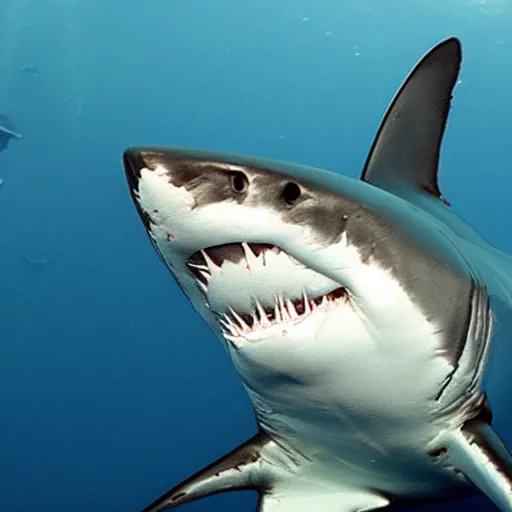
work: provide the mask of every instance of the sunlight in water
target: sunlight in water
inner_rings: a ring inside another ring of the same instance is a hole
[[[491,15],[501,14],[507,12],[512,15],[512,0],[470,0],[470,6],[476,8],[479,12]]]

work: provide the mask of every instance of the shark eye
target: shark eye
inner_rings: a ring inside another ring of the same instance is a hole
[[[301,191],[300,186],[293,182],[288,182],[284,187],[282,193],[282,197],[284,201],[287,205],[294,205],[301,195]]]
[[[230,172],[231,185],[232,189],[237,193],[242,193],[246,192],[249,184],[248,180],[246,176],[243,172],[238,171]]]

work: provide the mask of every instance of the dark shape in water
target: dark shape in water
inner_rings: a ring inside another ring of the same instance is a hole
[[[6,149],[10,140],[13,138],[20,139],[21,135],[15,131],[14,123],[6,116],[0,113],[0,152]]]
[[[38,66],[34,65],[24,65],[19,68],[19,71],[24,74],[29,75],[36,75],[40,74],[40,70]]]

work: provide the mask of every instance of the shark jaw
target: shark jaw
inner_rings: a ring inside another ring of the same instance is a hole
[[[358,287],[344,281],[345,267],[360,263],[361,259],[355,248],[351,249],[344,232],[345,219],[342,215],[324,230],[315,230],[305,222],[291,222],[301,207],[320,209],[313,194],[323,194],[319,203],[326,206],[325,217],[331,216],[330,210],[337,197],[302,180],[298,183],[305,201],[294,208],[276,193],[279,204],[272,207],[258,199],[258,188],[264,188],[272,193],[290,186],[291,180],[287,175],[268,174],[262,169],[253,171],[245,166],[212,159],[205,162],[180,164],[181,152],[176,155],[149,149],[126,154],[125,159],[128,180],[133,184],[132,195],[156,249],[198,311],[218,336],[228,342],[230,347],[240,348],[245,342],[268,342],[283,338],[299,341],[304,339],[303,328],[314,335],[335,317],[347,327],[347,344],[351,339],[348,326],[360,323],[358,309],[354,301]],[[254,204],[240,204],[236,190],[234,196],[219,200],[218,195],[224,193],[222,179],[230,186],[229,176],[242,172],[250,178],[247,200],[254,188]],[[331,264],[333,251],[338,263],[337,268]],[[381,287],[376,295],[385,294],[386,290]],[[359,295],[367,294],[359,289]],[[264,179],[270,183],[260,183]]]
[[[339,313],[338,309],[349,306],[349,294],[345,287],[309,269],[277,246],[266,244],[241,242],[206,248],[196,252],[187,259],[187,264],[207,305],[219,323],[223,336],[235,346],[239,346],[242,340],[251,341],[260,341],[277,337],[286,338],[293,335],[295,329],[301,329],[304,322],[316,322],[326,315]]]

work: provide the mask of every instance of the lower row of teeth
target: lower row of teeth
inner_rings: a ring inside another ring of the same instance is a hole
[[[276,296],[274,307],[265,307],[259,301],[255,301],[253,310],[250,314],[244,313],[238,313],[230,307],[224,314],[216,315],[226,334],[234,336],[241,336],[262,328],[267,328],[275,324],[283,322],[292,322],[301,320],[311,313],[320,306],[333,301],[343,296],[345,292],[339,289],[334,292],[310,300],[304,292],[303,298],[292,301],[288,299],[284,299],[280,296]]]

